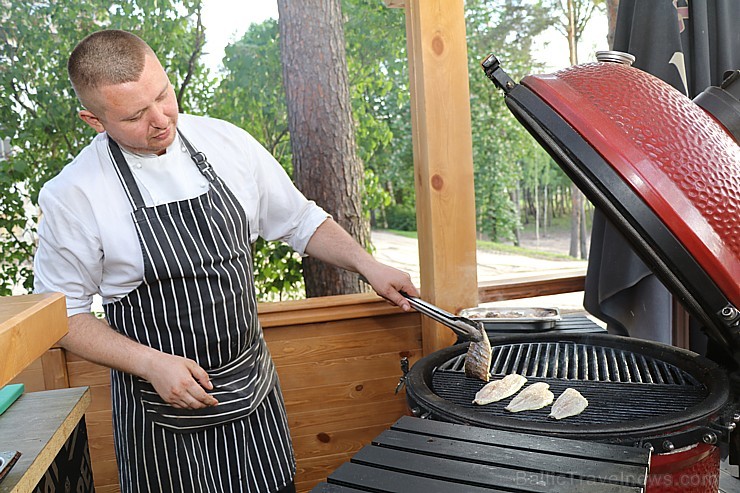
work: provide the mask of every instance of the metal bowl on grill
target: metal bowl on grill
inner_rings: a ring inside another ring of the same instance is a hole
[[[480,322],[489,333],[506,332],[536,332],[549,330],[554,328],[557,321],[561,320],[559,308],[531,307],[475,307],[461,310],[458,315]]]

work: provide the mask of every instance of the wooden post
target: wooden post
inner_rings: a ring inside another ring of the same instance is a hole
[[[416,191],[417,222],[422,298],[453,313],[460,309],[477,305],[477,273],[471,123],[469,98],[466,32],[464,14],[464,0],[405,0],[411,96],[411,109]],[[422,316],[423,351],[427,354],[447,346],[455,341],[455,335],[447,328]]]
[[[0,297],[0,388],[4,385],[40,356],[68,332],[65,297],[60,293],[40,294]]]
[[[43,354],[41,358],[43,377],[46,390],[50,390],[66,388],[70,388],[69,378],[66,360],[66,354],[63,348],[51,348]]]

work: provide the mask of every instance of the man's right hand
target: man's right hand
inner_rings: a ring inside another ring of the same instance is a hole
[[[206,371],[194,361],[183,357],[160,353],[151,359],[148,371],[142,376],[149,381],[160,396],[173,407],[187,409],[198,409],[217,405],[218,401],[203,389],[213,390],[213,386]]]
[[[193,360],[178,356],[167,354],[139,343],[113,330],[104,320],[98,319],[88,312],[69,317],[69,332],[58,342],[62,347],[92,362],[139,376],[149,381],[165,402],[177,408],[196,409],[218,405],[217,400],[208,394],[205,389],[211,390],[213,386],[206,371]]]

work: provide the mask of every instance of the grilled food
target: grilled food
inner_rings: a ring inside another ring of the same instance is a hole
[[[474,404],[483,405],[499,401],[508,397],[518,392],[527,380],[524,376],[517,374],[509,374],[499,380],[493,381],[485,385],[477,392],[473,401]]]
[[[511,412],[516,412],[540,409],[552,403],[554,398],[553,394],[549,389],[549,384],[542,382],[537,382],[527,387],[516,395],[505,409]]]
[[[558,420],[571,416],[577,415],[584,411],[588,405],[588,400],[579,392],[575,389],[571,388],[567,388],[557,399],[551,408],[551,412],[548,417]]]
[[[482,336],[480,341],[474,341],[470,342],[469,348],[465,358],[464,369],[466,376],[480,379],[484,381],[488,382],[490,378],[490,371],[492,355],[492,348],[486,332],[481,326],[480,332]]]

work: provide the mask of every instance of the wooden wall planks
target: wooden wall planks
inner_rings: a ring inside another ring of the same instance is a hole
[[[401,375],[400,359],[407,356],[412,365],[421,356],[421,330],[419,313],[404,313],[372,294],[360,294],[260,305],[259,311],[267,342],[276,364],[284,393],[298,466],[297,490],[305,493],[405,413],[405,395],[394,393]],[[92,399],[86,415],[90,451],[96,488],[99,493],[115,493],[119,491],[112,435],[109,370],[54,347],[50,352],[32,364],[15,380],[25,382],[31,390],[43,390],[46,385],[60,385],[67,381],[70,387],[89,386]]]

